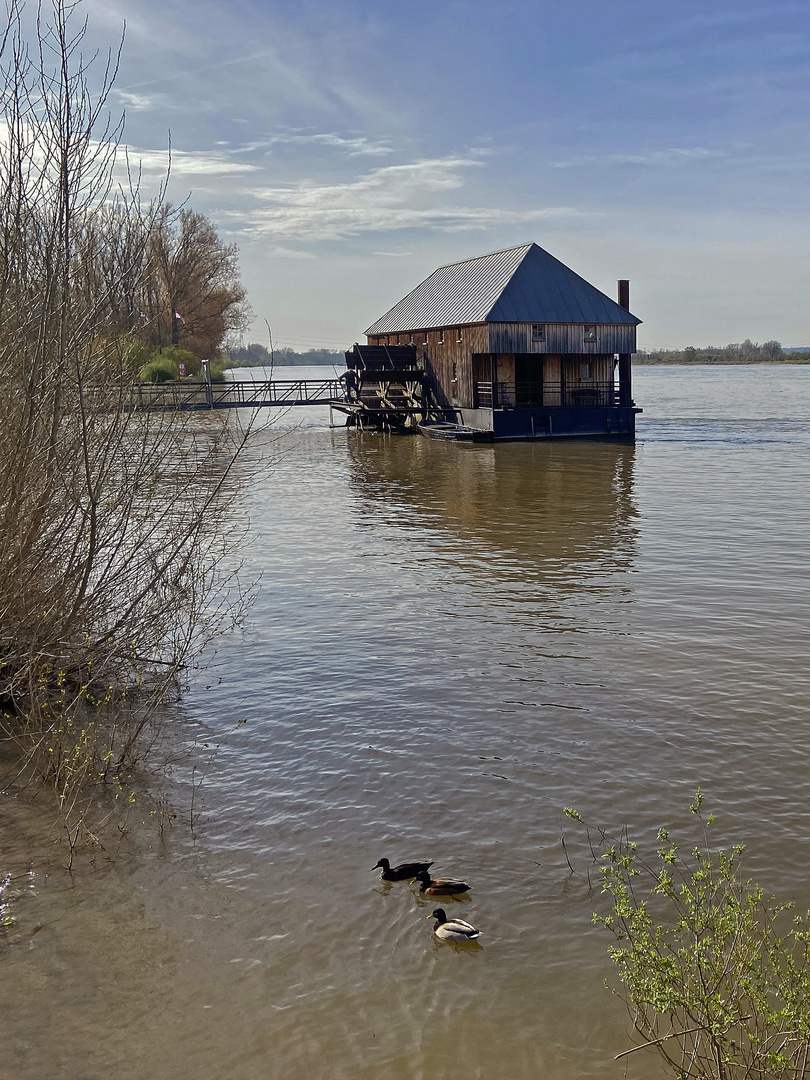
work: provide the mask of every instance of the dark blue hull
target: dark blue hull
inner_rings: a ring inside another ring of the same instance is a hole
[[[635,435],[635,417],[641,410],[635,407],[607,406],[530,406],[504,409],[459,410],[464,423],[474,427],[491,430],[495,440],[510,439],[541,439],[567,437],[583,438],[587,437],[633,439]]]

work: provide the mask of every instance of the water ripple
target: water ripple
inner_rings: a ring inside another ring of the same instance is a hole
[[[570,875],[562,849],[563,805],[574,805],[595,823],[642,832],[687,819],[686,804],[699,783],[717,811],[723,837],[748,843],[748,869],[770,889],[810,902],[804,867],[810,854],[810,741],[807,737],[808,678],[810,369],[638,369],[635,394],[644,406],[638,446],[574,443],[466,447],[329,430],[315,417],[299,428],[271,476],[252,486],[246,499],[256,538],[245,554],[247,572],[262,580],[246,634],[220,643],[213,670],[193,684],[187,707],[217,752],[204,781],[204,811],[192,858],[137,865],[148,903],[127,932],[133,943],[163,934],[167,970],[127,984],[142,1009],[162,1009],[153,1044],[136,1052],[140,1075],[396,1079],[428,1076],[603,1077],[615,1074],[611,1055],[624,1048],[624,1016],[601,982],[611,975],[604,938],[590,920],[600,901],[570,834],[579,873]],[[427,916],[432,907],[409,882],[385,887],[369,869],[380,857],[436,859],[435,872],[463,876],[474,884],[468,899],[446,903],[484,931],[478,951],[435,943]],[[89,1057],[89,1069],[122,1062],[135,1043],[134,1027]],[[80,998],[99,1023],[107,1015],[99,979]],[[75,1063],[87,1041],[77,1035],[60,1059]],[[14,1059],[22,1080],[37,1075],[20,1052]],[[42,957],[41,977],[53,979],[58,960]],[[110,910],[122,917],[129,903],[119,895]],[[60,1025],[74,1016],[60,1004]]]

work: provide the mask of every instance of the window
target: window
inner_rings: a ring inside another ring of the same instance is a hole
[[[428,342],[428,333],[425,329],[422,334],[422,344],[427,346]]]
[[[584,325],[584,342],[596,342],[597,338],[596,331],[596,326],[592,325]]]
[[[409,344],[414,344],[414,335],[412,332],[409,336]]]
[[[401,344],[401,335],[397,333],[396,338],[396,344],[399,345]]]
[[[457,334],[456,341],[458,342],[462,342],[463,338],[463,332],[461,327],[460,327],[458,328],[457,329]]]
[[[590,363],[581,363],[580,366],[580,380],[590,380],[591,376],[591,367]]]
[[[442,328],[438,333],[438,344],[443,344],[444,342],[444,331]]]
[[[457,382],[458,365],[456,361],[452,361],[452,382]]]
[[[545,341],[545,324],[532,324],[532,341]]]

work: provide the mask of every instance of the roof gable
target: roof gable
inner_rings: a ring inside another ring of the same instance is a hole
[[[603,324],[637,324],[641,321],[536,244],[533,243],[487,315],[487,321],[504,322],[584,323]]]
[[[366,330],[366,334],[383,334],[485,322],[639,324],[638,319],[537,245],[533,243],[504,251],[441,267]]]
[[[389,333],[407,330],[424,329],[483,322],[531,246],[524,246],[440,267],[367,330],[366,334]]]

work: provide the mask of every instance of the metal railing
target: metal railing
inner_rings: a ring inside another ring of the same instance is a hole
[[[594,381],[580,382],[571,385],[559,382],[537,382],[480,382],[476,384],[476,406],[482,408],[508,408],[542,406],[552,407],[569,406],[577,407],[600,406],[612,406],[618,403],[618,392],[613,382],[598,382]]]
[[[346,396],[345,388],[338,379],[318,379],[215,382],[180,380],[164,383],[143,383],[136,389],[135,407],[147,409],[210,409],[244,407],[282,407],[325,404],[344,401]]]
[[[366,385],[349,395],[340,379],[271,380],[261,381],[250,380],[215,383],[186,379],[163,383],[144,383],[137,387],[133,404],[134,408],[196,410],[246,407],[250,408],[361,403],[365,406],[414,409],[419,405],[410,389],[399,385]],[[539,382],[480,382],[476,384],[476,408],[509,408],[539,406],[612,406],[618,403],[618,392],[612,382],[581,382],[573,384]]]

